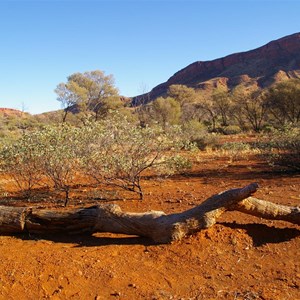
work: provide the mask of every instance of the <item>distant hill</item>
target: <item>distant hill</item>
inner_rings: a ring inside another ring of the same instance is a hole
[[[256,85],[261,88],[267,87],[277,82],[291,78],[300,78],[300,33],[296,33],[291,35],[272,41],[265,45],[256,49],[245,52],[232,54],[225,57],[209,61],[198,61],[193,63],[176,73],[165,82],[153,88],[149,94],[140,95],[132,98],[133,105],[137,105],[143,100],[151,101],[160,96],[166,95],[169,85],[180,84],[199,89],[206,90],[210,90],[219,87],[227,89],[231,89],[239,85],[250,86]]]
[[[9,116],[9,115],[20,116],[27,115],[29,114],[16,109],[6,108],[0,108],[0,115]]]

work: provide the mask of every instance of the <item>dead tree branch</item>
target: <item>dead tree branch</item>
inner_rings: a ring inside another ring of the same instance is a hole
[[[23,232],[43,234],[55,234],[59,233],[68,234],[80,234],[85,233],[90,234],[98,232],[107,232],[141,236],[151,238],[154,242],[165,243],[181,239],[202,229],[208,228],[212,226],[216,223],[217,218],[227,210],[237,210],[252,215],[267,219],[283,220],[300,225],[300,208],[280,205],[250,197],[256,192],[258,186],[255,182],[243,188],[232,189],[213,196],[209,198],[198,206],[186,211],[179,213],[166,215],[163,211],[153,211],[142,213],[123,212],[119,206],[114,204],[108,204],[100,205],[84,208],[64,210],[53,210],[30,208],[23,208],[0,206],[0,233],[19,233]]]

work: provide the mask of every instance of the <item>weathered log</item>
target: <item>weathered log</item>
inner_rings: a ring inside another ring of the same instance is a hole
[[[243,200],[233,207],[233,210],[235,210],[266,219],[275,220],[281,220],[290,222],[296,224],[300,225],[300,207],[294,207],[282,205],[275,204],[271,202],[267,201],[260,200],[254,197],[250,197]]]
[[[208,228],[214,225],[218,217],[227,210],[236,210],[253,215],[268,219],[285,220],[300,225],[300,209],[297,207],[292,207],[280,205],[250,197],[257,190],[258,185],[254,183],[242,188],[229,190],[211,197],[198,206],[186,211],[180,213],[167,215],[161,211],[152,211],[144,213],[139,213],[123,212],[118,205],[110,204],[99,205],[86,208],[74,209],[63,211],[29,208],[19,208],[0,206],[0,233],[19,233],[23,232],[45,234],[61,233],[66,234],[74,234],[102,232],[107,232],[141,236],[151,238],[153,241],[163,243],[181,239],[186,236],[203,229]]]
[[[23,231],[25,226],[25,219],[28,214],[28,211],[30,211],[30,208],[22,207],[14,207],[0,206],[0,233],[18,233]]]

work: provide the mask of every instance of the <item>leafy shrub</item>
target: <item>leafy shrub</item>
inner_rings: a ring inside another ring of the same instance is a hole
[[[268,144],[268,150],[266,154],[268,162],[272,165],[277,165],[287,167],[296,170],[300,170],[300,128],[291,128],[287,127],[280,131],[277,131],[270,140]]]
[[[30,191],[35,187],[41,185],[46,186],[46,182],[51,182],[55,188],[65,192],[65,205],[67,205],[71,188],[78,180],[78,174],[84,173],[98,183],[103,183],[137,193],[143,198],[141,178],[148,169],[156,170],[157,174],[171,174],[189,167],[188,160],[178,155],[178,151],[188,145],[183,138],[182,132],[179,126],[169,127],[166,132],[160,126],[146,127],[142,128],[129,122],[124,115],[112,114],[108,118],[98,122],[88,122],[81,128],[68,125],[64,123],[58,126],[47,126],[38,131],[24,134],[21,139],[2,148],[0,154],[2,169],[11,175],[21,190]]]
[[[39,137],[38,144],[35,146],[40,148],[40,154],[43,158],[40,163],[40,167],[46,176],[53,184],[56,189],[63,190],[65,193],[65,207],[68,203],[69,199],[69,193],[72,186],[75,183],[76,175],[80,170],[80,159],[78,150],[81,144],[80,131],[78,128],[70,126],[66,124],[62,124],[58,126],[48,126],[36,133]]]
[[[83,128],[83,135],[85,140],[82,144],[82,167],[84,172],[100,183],[104,183],[122,188],[126,190],[138,193],[142,200],[143,194],[141,183],[141,177],[148,169],[155,169],[160,173],[168,171],[170,173],[183,168],[188,164],[179,163],[179,158],[175,159],[178,150],[184,146],[181,136],[180,127],[169,127],[168,131],[164,131],[160,126],[144,127],[136,126],[127,121],[127,119],[119,115],[114,115],[109,118],[100,122],[90,123],[88,127]]]
[[[221,149],[224,152],[229,155],[231,161],[235,161],[242,158],[245,154],[249,153],[249,152],[251,149],[250,145],[246,143],[242,142],[227,142],[222,145]]]
[[[65,203],[66,206],[69,198],[69,192],[74,180],[78,165],[78,156],[76,144],[79,143],[78,136],[78,129],[65,125],[59,126],[48,126],[38,131],[25,133],[18,141],[2,147],[0,154],[1,162],[1,169],[12,177],[19,189],[29,195],[34,187],[41,186],[47,186],[45,179],[48,178],[53,184],[55,188],[63,190],[66,194]]]
[[[230,125],[228,126],[223,128],[223,131],[225,135],[231,135],[238,134],[242,132],[242,130],[239,126],[235,125]]]
[[[200,150],[204,150],[207,148],[212,148],[210,149],[216,148],[218,144],[218,140],[217,135],[208,132],[205,126],[201,123],[195,120],[191,120],[191,121],[187,123],[183,126],[182,133],[185,139],[190,142],[195,144]]]
[[[41,162],[43,159],[41,149],[39,145],[39,134],[27,134],[23,135],[20,139],[14,142],[8,143],[2,146],[0,152],[0,163],[1,171],[7,173],[12,177],[18,188],[22,191],[24,191],[27,196],[30,196],[31,190],[36,186],[40,184],[43,177],[43,172],[41,166]]]

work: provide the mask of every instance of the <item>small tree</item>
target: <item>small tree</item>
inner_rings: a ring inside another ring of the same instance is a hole
[[[216,113],[221,117],[221,126],[225,126],[225,127],[229,125],[229,120],[231,112],[232,107],[232,103],[231,99],[226,91],[217,91],[212,95],[212,99],[213,105],[215,108]]]
[[[167,133],[160,127],[141,127],[133,125],[124,118],[114,114],[111,118],[96,123],[92,123],[88,126],[84,128],[84,133],[85,141],[82,145],[82,161],[83,167],[86,173],[97,181],[97,182],[119,187],[126,190],[138,193],[141,200],[143,197],[143,192],[141,182],[141,178],[145,171],[151,168],[163,168],[170,173],[176,169],[182,169],[187,162],[176,155],[172,154],[176,148],[180,147],[179,134],[172,132]]]
[[[271,165],[277,166],[281,166],[287,168],[299,171],[300,169],[300,128],[287,126],[288,127],[284,127],[280,130],[273,132],[268,142],[268,148],[266,153],[267,159]]]
[[[57,87],[55,91],[58,95],[58,99],[62,104],[65,110],[64,120],[70,108],[76,104],[78,110],[87,116],[91,112],[95,113],[95,118],[97,121],[106,110],[116,108],[116,103],[118,102],[117,107],[121,107],[122,103],[120,100],[117,88],[114,85],[114,79],[112,75],[105,75],[104,71],[97,70],[93,71],[80,73],[75,73],[69,76],[67,83],[60,83]]]
[[[184,85],[171,85],[168,90],[168,95],[173,98],[180,103],[181,108],[182,107],[187,104],[195,102],[197,98],[197,94],[195,90]]]
[[[43,159],[42,164],[42,168],[46,175],[52,182],[55,188],[63,190],[65,193],[65,207],[68,203],[70,190],[80,169],[79,160],[79,153],[78,149],[81,143],[80,136],[80,129],[64,124],[60,126],[55,126],[47,127],[39,133],[40,137],[40,142],[43,147],[42,152]]]
[[[150,108],[149,114],[152,116],[152,120],[154,120],[164,128],[165,128],[169,125],[175,125],[180,123],[181,112],[181,108],[179,103],[174,99],[170,97],[165,98],[161,97],[160,97],[151,103]]]
[[[191,107],[193,103],[197,102],[199,99],[199,93],[196,92],[195,89],[188,87],[184,85],[171,85],[168,90],[168,96],[169,96],[174,99],[179,103],[181,111],[181,120],[182,124],[190,120],[190,107]]]
[[[82,102],[86,102],[87,98],[87,91],[85,88],[81,87],[74,81],[70,81],[67,83],[60,83],[55,90],[55,93],[58,95],[57,100],[62,103],[61,104],[62,107],[64,111],[62,122],[64,123],[66,120],[68,113],[72,111],[72,109],[75,110],[75,106],[78,105]]]
[[[3,145],[0,151],[0,165],[1,171],[11,176],[14,181],[19,189],[24,192],[29,197],[33,188],[41,185],[43,177],[43,172],[41,167],[41,163],[44,159],[42,153],[42,147],[39,141],[39,134],[35,133],[28,133],[23,135],[20,139],[9,144]]]
[[[264,91],[256,90],[250,90],[236,88],[232,93],[232,98],[234,103],[232,112],[234,116],[239,123],[242,129],[246,129],[246,124],[255,131],[257,132],[261,131],[267,119],[268,113],[268,107]]]
[[[217,124],[217,120],[218,114],[216,107],[211,97],[209,96],[207,97],[202,99],[202,101],[196,105],[197,110],[202,110],[206,112],[206,119],[208,119],[209,124],[210,122],[211,131],[216,131]]]
[[[295,124],[300,122],[300,79],[292,79],[294,80],[289,80],[278,84],[269,89],[266,95],[266,100],[270,109],[271,113],[279,123],[281,125],[285,125],[286,123],[290,123]]]

